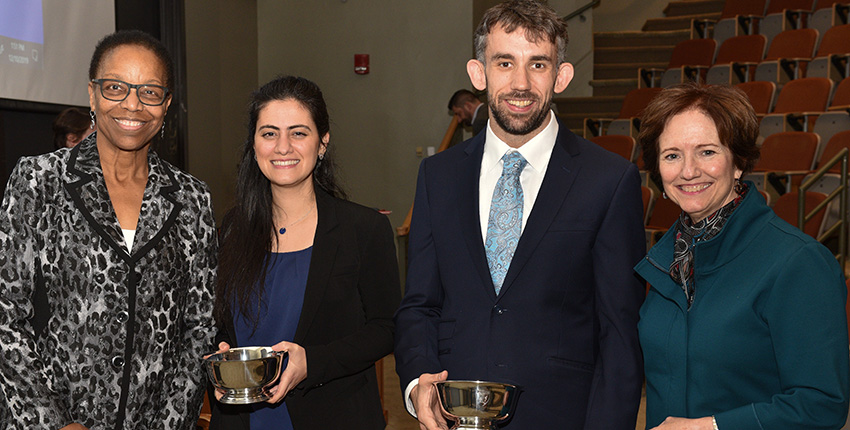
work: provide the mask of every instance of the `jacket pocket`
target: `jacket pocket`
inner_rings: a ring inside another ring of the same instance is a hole
[[[556,367],[571,370],[575,370],[584,372],[592,374],[595,370],[595,366],[591,364],[557,357],[549,357],[547,361],[550,364]]]
[[[457,320],[446,320],[444,321],[440,321],[438,325],[438,355],[449,354],[451,351],[451,347],[453,343],[453,337]]]

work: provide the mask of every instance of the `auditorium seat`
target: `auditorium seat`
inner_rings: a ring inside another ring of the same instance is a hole
[[[772,82],[762,81],[751,81],[737,84],[734,86],[741,90],[746,94],[758,117],[761,118],[772,110],[776,92],[776,84]]]
[[[766,44],[765,36],[756,34],[736,36],[725,40],[719,49],[713,64],[707,72],[705,81],[709,84],[729,84],[750,81],[756,65],[764,59]]]
[[[765,11],[765,17],[759,23],[759,33],[765,35],[770,43],[775,36],[781,32],[787,30],[804,28],[805,24],[812,13],[814,4],[813,0],[770,0]]]
[[[678,43],[674,48],[666,70],[654,68],[638,68],[638,88],[653,87],[666,87],[684,82],[686,80],[704,80],[704,75],[713,62],[717,44],[714,39],[689,39]]]
[[[774,37],[763,60],[756,66],[754,80],[761,81],[770,81],[778,83],[782,83],[804,76],[806,62],[812,59],[816,50],[818,35],[817,31],[812,29],[797,29],[783,31]]]
[[[802,78],[790,81],[783,86],[777,98],[773,111],[760,121],[760,137],[766,137],[774,133],[788,130],[809,131],[809,119],[812,113],[818,113],[826,111],[833,90],[833,82],[827,78],[813,77],[811,78]]]
[[[657,241],[678,219],[682,211],[679,206],[670,199],[661,196],[654,199],[654,205],[648,219],[646,227],[646,233],[647,249],[651,248]]]
[[[832,27],[826,31],[817,50],[816,57],[808,64],[806,75],[808,77],[820,77],[829,78],[835,81],[839,81],[844,78],[848,77],[848,69],[850,66],[848,63],[848,57],[850,57],[850,24]]]
[[[808,28],[812,28],[818,31],[820,36],[819,41],[828,29],[835,26],[847,24],[848,10],[850,10],[850,0],[817,0],[814,13],[808,23]]]
[[[837,86],[835,90],[827,112],[821,113],[815,121],[812,130],[821,137],[822,146],[831,140],[832,136],[841,131],[850,130],[850,103],[850,78],[844,78]],[[820,151],[817,156],[820,157]]]
[[[609,135],[595,136],[589,138],[589,140],[609,151],[619,155],[630,161],[634,161],[636,149],[636,144],[635,140],[632,136],[622,135]]]
[[[624,98],[619,114],[617,118],[585,118],[583,134],[585,138],[607,134],[614,134],[636,136],[639,128],[638,119],[644,109],[648,104],[661,90],[661,88],[640,88],[629,91]]]
[[[777,199],[773,209],[778,216],[793,226],[798,227],[798,218],[799,196],[797,191],[792,191],[783,195]],[[803,228],[803,232],[817,239],[823,228],[826,211],[821,209],[817,214],[808,221]],[[805,192],[805,213],[807,214],[819,204],[828,198],[825,194],[817,192]]]
[[[764,190],[773,196],[780,195],[789,191],[802,180],[802,173],[810,171],[814,166],[815,156],[820,139],[817,133],[790,131],[771,134],[765,138],[761,148],[761,155],[752,172],[744,178],[753,181],[758,189]]]
[[[727,39],[738,35],[751,34],[756,34],[755,26],[760,19],[764,17],[764,12],[766,8],[767,0],[726,0],[720,18],[714,25],[713,38],[719,46]],[[695,20],[696,25],[706,26],[705,20]]]

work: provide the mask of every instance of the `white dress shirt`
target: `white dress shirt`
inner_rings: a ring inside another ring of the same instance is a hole
[[[542,184],[547,168],[558,134],[559,126],[554,113],[550,111],[549,122],[543,130],[519,148],[513,149],[496,136],[488,121],[479,179],[479,218],[481,227],[482,241],[486,241],[490,207],[494,190],[503,169],[503,162],[501,158],[509,151],[519,152],[527,160],[527,164],[521,173],[520,180],[523,191],[523,212],[521,229],[524,230]],[[410,392],[418,383],[418,378],[411,381],[405,389],[406,408],[410,414],[417,417],[410,397]]]
[[[482,240],[486,241],[490,207],[494,190],[503,170],[503,164],[502,157],[509,152],[518,152],[526,159],[527,163],[520,176],[520,181],[523,192],[523,209],[521,229],[523,232],[543,181],[559,129],[554,113],[550,113],[550,119],[548,125],[537,135],[517,149],[512,148],[496,136],[488,123],[479,179],[479,217],[481,228]]]

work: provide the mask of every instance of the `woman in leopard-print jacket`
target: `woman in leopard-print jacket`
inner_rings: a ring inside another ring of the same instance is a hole
[[[150,141],[158,132],[167,103],[154,104],[164,95],[138,88],[122,100],[99,86],[110,85],[110,90],[122,90],[121,84],[98,82],[90,86],[93,110],[97,111],[97,131],[76,147],[20,160],[9,181],[0,210],[0,429],[194,429],[203,395],[204,378],[200,357],[210,349],[213,323],[211,315],[216,262],[217,240],[208,186],[148,152]],[[139,64],[156,64],[158,54],[137,33],[129,43],[107,45],[95,73],[134,83],[170,81],[166,79],[151,80],[142,67],[130,70],[114,63],[120,59],[139,60]],[[127,151],[145,171],[133,222],[128,221],[116,187],[109,173],[126,153],[115,154],[117,144],[128,146],[141,134],[144,146]]]

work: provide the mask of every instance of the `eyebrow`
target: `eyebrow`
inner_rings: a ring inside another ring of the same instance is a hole
[[[305,128],[309,130],[311,130],[309,126],[308,125],[300,124],[296,124],[294,125],[289,126],[285,129],[290,130],[301,128]],[[278,131],[280,131],[280,127],[273,125],[262,125],[258,127],[258,130],[267,129],[272,129]]]
[[[129,83],[133,83],[120,76],[113,73],[105,73],[103,79],[118,80]],[[163,84],[158,78],[154,78],[146,82],[139,84],[142,85],[154,85],[163,86]]]
[[[496,53],[491,57],[491,61],[500,60],[515,60],[515,56],[513,54],[503,53]],[[539,62],[543,61],[548,62],[553,62],[552,57],[547,55],[541,54],[539,55],[533,55],[529,57],[529,60],[533,62]]]

